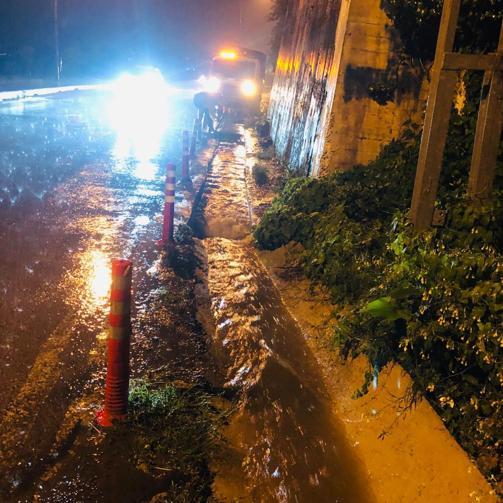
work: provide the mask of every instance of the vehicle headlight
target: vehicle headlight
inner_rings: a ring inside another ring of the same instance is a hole
[[[252,80],[246,79],[248,80],[244,80],[241,84],[241,91],[244,96],[248,97],[252,97],[256,95],[257,93],[258,87],[257,89],[257,84]]]
[[[216,77],[212,76],[211,78],[205,79],[204,84],[205,91],[212,94],[216,93],[220,90],[221,86],[221,80]]]
[[[166,126],[170,101],[171,89],[159,71],[150,70],[138,75],[124,73],[112,84],[111,88],[113,92],[109,97],[106,107],[110,124],[116,131],[127,132],[132,135],[136,135],[139,128],[145,128],[161,130]]]
[[[164,98],[170,93],[170,89],[159,70],[149,70],[139,75],[133,75],[126,73],[122,74],[113,84],[114,96],[122,98],[126,101],[132,101],[142,99],[160,99]]]

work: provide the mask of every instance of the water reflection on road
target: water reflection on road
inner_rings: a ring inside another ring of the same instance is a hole
[[[7,474],[7,480],[2,479],[0,486],[9,489],[21,484],[32,463],[49,450],[70,403],[78,398],[91,369],[91,355],[106,324],[111,259],[120,256],[133,258],[136,277],[144,277],[158,255],[155,245],[160,231],[159,221],[163,198],[164,166],[167,159],[177,161],[181,153],[181,130],[192,122],[192,109],[189,102],[173,103],[168,117],[164,108],[159,108],[159,120],[148,125],[134,120],[122,109],[121,120],[111,120],[107,106],[110,95],[91,93],[70,93],[55,97],[31,98],[0,106],[0,386],[0,472]],[[138,292],[138,298],[146,298],[146,293]]]

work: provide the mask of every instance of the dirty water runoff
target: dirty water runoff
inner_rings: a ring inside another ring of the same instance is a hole
[[[256,160],[253,155],[256,140],[245,129],[239,128],[243,141],[241,145],[221,143],[209,174],[205,197],[206,238],[200,244],[201,284],[199,295],[202,321],[212,339],[211,345],[215,360],[219,363],[224,386],[240,389],[240,407],[226,431],[226,438],[230,446],[228,457],[215,463],[216,474],[215,489],[217,498],[227,501],[275,501],[366,502],[374,500],[366,482],[366,475],[344,436],[344,428],[331,413],[329,401],[320,372],[298,326],[289,314],[272,282],[246,238],[250,233],[253,211],[248,189],[251,183],[251,169]]]
[[[73,418],[98,408],[98,398],[83,399],[103,383],[103,358],[111,258],[126,256],[134,260],[135,326],[141,323],[141,333],[133,344],[132,374],[139,375],[146,371],[141,347],[155,331],[147,308],[157,285],[158,248],[165,162],[173,160],[178,163],[181,153],[181,129],[189,127],[193,116],[189,100],[180,97],[169,112],[170,123],[147,132],[122,120],[110,121],[105,95],[97,93],[73,93],[55,97],[31,98],[0,106],[0,420],[0,488],[6,495],[33,484],[57,456],[57,440],[76,424]],[[318,368],[303,339],[301,331],[284,306],[279,295],[247,241],[253,209],[248,197],[247,178],[253,162],[253,137],[241,128],[242,143],[222,143],[205,187],[207,237],[198,244],[200,284],[197,295],[201,320],[210,337],[211,353],[218,365],[220,384],[238,391],[239,406],[225,431],[229,455],[214,461],[216,496],[229,501],[372,501],[363,470],[343,435],[343,428],[332,415]],[[95,483],[76,473],[67,475],[66,495],[47,495],[45,501],[83,501],[77,485],[90,487]],[[178,343],[171,356],[187,370],[191,363],[183,360],[184,345]],[[20,495],[11,501],[24,501]]]

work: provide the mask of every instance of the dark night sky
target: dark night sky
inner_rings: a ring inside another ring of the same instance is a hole
[[[104,77],[135,64],[154,64],[169,69],[178,68],[197,59],[207,57],[223,45],[233,43],[266,50],[269,39],[269,24],[266,22],[271,0],[106,0],[59,0],[59,18],[61,55],[63,60],[63,77]],[[0,76],[44,77],[53,75],[54,69],[54,43],[53,0],[0,0],[0,54],[7,54],[0,57]]]

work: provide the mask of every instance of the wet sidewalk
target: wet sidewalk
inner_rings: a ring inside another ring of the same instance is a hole
[[[222,501],[379,502],[424,501],[449,502],[496,501],[490,487],[426,402],[406,414],[399,411],[400,398],[410,381],[396,366],[389,375],[383,375],[379,388],[362,399],[352,400],[352,394],[360,386],[364,365],[360,361],[345,365],[337,360],[335,353],[320,349],[320,334],[329,328],[330,306],[311,292],[306,281],[280,281],[277,274],[285,263],[270,255],[255,252],[249,237],[254,216],[251,169],[256,161],[254,135],[242,128],[243,144],[222,144],[211,168],[203,198],[207,237],[199,243],[198,252],[201,265],[197,297],[199,316],[208,334],[214,359],[219,365],[220,385],[235,392],[239,398],[238,409],[224,433],[230,448],[225,458],[215,461],[215,496]]]
[[[332,415],[321,375],[298,326],[288,313],[277,291],[250,244],[245,238],[251,231],[252,212],[248,196],[246,171],[251,165],[248,154],[251,147],[248,141],[245,145],[222,144],[212,166],[204,196],[207,238],[200,242],[199,252],[202,265],[200,275],[202,282],[198,294],[200,316],[211,339],[211,351],[219,365],[224,387],[235,390],[239,397],[239,406],[225,434],[230,446],[228,456],[216,463],[215,497],[228,501],[272,501],[361,502],[374,501],[365,474],[344,435],[344,428]]]

